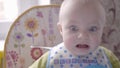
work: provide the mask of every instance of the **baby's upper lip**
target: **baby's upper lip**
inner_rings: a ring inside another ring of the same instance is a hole
[[[89,48],[89,45],[85,44],[77,44],[76,47],[79,48]]]

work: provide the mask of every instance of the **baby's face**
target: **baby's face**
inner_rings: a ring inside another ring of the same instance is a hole
[[[63,21],[62,19],[62,23],[59,23],[59,27],[61,28],[61,32],[65,46],[72,54],[77,55],[84,55],[89,54],[89,53],[94,51],[100,44],[103,31],[104,23],[102,22],[105,22],[101,20],[103,20],[99,14],[95,10],[91,9],[85,9],[81,11],[80,12],[77,8],[77,10],[73,11],[75,10],[69,12],[65,15]]]

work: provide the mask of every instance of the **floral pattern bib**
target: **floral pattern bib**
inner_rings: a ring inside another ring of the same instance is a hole
[[[109,60],[104,52],[104,50],[100,47],[97,49],[96,50],[94,53],[89,53],[88,55],[84,56],[75,56],[68,51],[65,47],[63,43],[62,43],[57,46],[51,49],[48,60],[47,65],[46,67],[49,68],[112,68],[111,64],[110,64]]]

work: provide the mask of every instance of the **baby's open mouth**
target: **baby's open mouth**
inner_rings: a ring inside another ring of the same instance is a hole
[[[85,44],[77,44],[76,47],[79,48],[89,48],[89,45]]]

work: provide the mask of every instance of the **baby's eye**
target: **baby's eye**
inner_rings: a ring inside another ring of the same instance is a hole
[[[89,30],[89,31],[94,32],[98,30],[97,26],[92,26]]]
[[[71,27],[70,25],[70,30],[73,31],[78,31],[79,29],[78,30],[77,26],[72,25]]]

